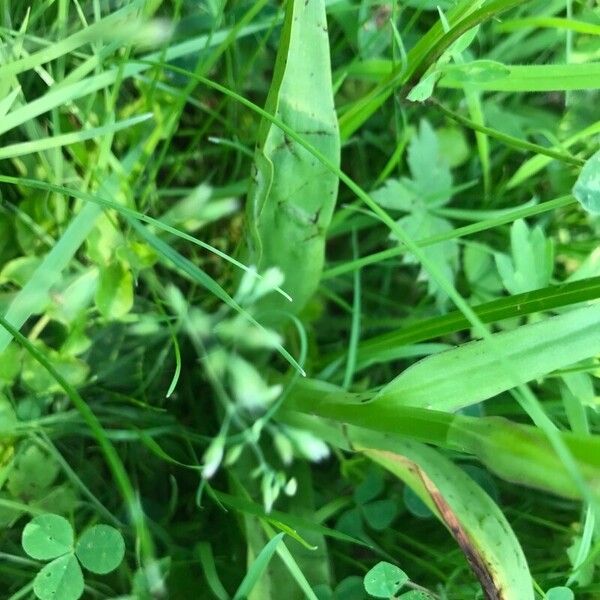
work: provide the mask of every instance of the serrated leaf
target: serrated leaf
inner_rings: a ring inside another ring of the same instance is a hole
[[[84,592],[84,585],[83,574],[75,556],[72,553],[61,557],[44,566],[36,576],[34,580],[34,592],[40,600],[78,600]]]
[[[101,268],[98,284],[95,296],[95,302],[102,315],[107,319],[114,320],[122,317],[129,312],[133,305],[133,280],[131,272],[120,263],[116,262],[106,267]]]
[[[47,514],[38,516],[31,520],[25,527],[22,534],[22,544],[23,548],[28,555],[37,560],[47,560],[56,558],[72,551],[74,538],[73,530],[69,522],[63,517],[53,514]]]
[[[407,99],[412,102],[423,102],[430,98],[433,93],[436,84],[441,74],[437,71],[433,71],[422,78],[410,91],[407,96]]]
[[[372,193],[373,200],[385,208],[407,212],[411,211],[419,199],[413,188],[414,186],[410,180],[406,178],[402,178],[401,180],[389,179],[384,183],[384,185]]]
[[[600,213],[600,149],[586,161],[573,188],[572,193],[585,210],[595,215]]]
[[[364,587],[369,595],[379,598],[389,598],[395,595],[409,580],[408,575],[400,568],[388,562],[382,561],[377,564],[371,569],[367,573],[364,578]]]
[[[117,568],[121,563],[123,559],[125,551],[125,543],[122,535],[116,528],[106,525],[101,524],[92,527],[83,533],[77,544],[75,552],[83,567],[92,572],[98,574],[105,574],[110,572]]]
[[[434,215],[424,210],[415,210],[412,214],[400,219],[399,223],[409,237],[416,239],[444,234],[452,230],[452,225],[445,219]],[[458,266],[458,246],[455,240],[448,240],[425,247],[421,250],[429,259],[433,263],[437,265],[439,270],[447,281],[453,282]],[[443,307],[447,300],[447,296],[435,281],[430,278],[425,270],[421,269],[419,277],[428,281],[428,292],[435,296],[439,307]],[[412,256],[406,256],[404,262],[411,263],[416,262]]]
[[[537,227],[530,230],[524,220],[520,219],[513,223],[511,230],[511,258],[503,254],[495,254],[498,271],[507,290],[513,294],[518,294],[548,286],[551,278],[554,262],[554,258],[552,241],[547,239],[541,229]]]
[[[417,134],[410,141],[407,160],[412,177],[425,206],[429,208],[436,208],[444,205],[451,199],[452,179],[452,174],[445,160],[440,154],[437,136],[434,130],[426,120],[422,120]]]

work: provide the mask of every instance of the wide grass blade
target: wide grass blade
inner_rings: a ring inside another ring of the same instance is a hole
[[[485,598],[501,600],[533,600],[534,596],[532,581],[524,554],[514,533],[502,512],[486,492],[463,471],[449,460],[434,450],[424,445],[412,442],[391,440],[378,441],[377,447],[372,447],[372,436],[364,433],[355,443],[355,448],[404,481],[419,496],[451,533],[465,555],[481,585]]]
[[[474,341],[457,348],[428,357],[411,366],[382,389],[375,398],[374,402],[384,402],[394,404],[452,411],[486,400],[503,392],[594,355],[600,352],[600,305],[595,304],[535,323],[522,326],[515,330],[493,334],[494,346],[486,340]],[[502,348],[504,357],[512,364],[509,371],[498,359],[497,347]]]
[[[299,312],[315,292],[319,283],[324,262],[326,231],[330,223],[337,196],[338,176],[269,119],[262,119],[246,211],[247,254],[249,262],[257,265],[259,273],[276,266],[284,275],[284,287],[293,299],[292,305],[284,304],[281,297],[270,295],[259,306],[270,321],[285,311]],[[266,104],[266,111],[297,131],[338,168],[340,160],[340,145],[337,118],[334,107],[325,5],[322,0],[290,0],[286,6],[286,13],[272,82]]]
[[[438,83],[439,87],[454,88],[461,88],[466,84],[475,89],[484,91],[507,92],[542,92],[576,90],[596,89],[600,87],[600,63],[532,65],[503,65],[504,70],[496,75],[490,71],[485,78],[469,76],[478,69],[478,62],[474,61],[463,66],[454,68],[443,76]]]

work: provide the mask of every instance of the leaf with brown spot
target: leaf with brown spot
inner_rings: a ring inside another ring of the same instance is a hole
[[[437,451],[425,445],[413,442],[393,440],[385,436],[361,435],[357,429],[352,431],[355,448],[404,481],[421,499],[444,524],[462,549],[488,600],[533,600],[534,596],[531,578],[525,557],[517,539],[505,517],[493,500],[467,474]]]

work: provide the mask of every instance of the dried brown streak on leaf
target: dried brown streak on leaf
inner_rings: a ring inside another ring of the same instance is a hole
[[[396,453],[385,451],[378,452],[390,459],[402,462],[410,471],[417,474],[430,496],[438,511],[439,515],[464,553],[473,571],[480,583],[484,592],[486,600],[503,600],[504,596],[501,588],[494,579],[493,572],[484,557],[479,552],[471,540],[469,535],[464,529],[452,509],[435,484],[421,468],[418,464]]]

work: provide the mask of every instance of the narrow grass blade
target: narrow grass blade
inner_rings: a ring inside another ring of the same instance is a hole
[[[494,323],[507,319],[555,309],[600,298],[600,276],[562,284],[494,300],[474,307],[474,311],[484,323]],[[358,347],[357,368],[363,368],[376,363],[394,360],[403,346],[422,342],[468,329],[471,325],[461,312],[455,311],[444,315],[423,320],[414,325],[410,325],[394,331],[363,340]]]
[[[81,130],[56,136],[36,139],[31,141],[3,146],[0,150],[0,160],[13,158],[24,155],[61,147],[112,134],[122,130],[136,125],[152,118],[152,114],[148,113],[99,127]]]
[[[483,80],[469,79],[469,70],[476,67],[476,63],[467,63],[462,71],[457,68],[447,73],[439,80],[438,86],[448,88],[462,88],[466,83],[475,89],[485,91],[508,92],[540,92],[593,89],[600,87],[600,63],[566,64],[536,65],[505,65],[506,71],[496,77],[490,75]]]
[[[279,533],[269,540],[252,564],[234,596],[232,600],[245,600],[250,594],[267,567],[284,535],[283,533]]]

